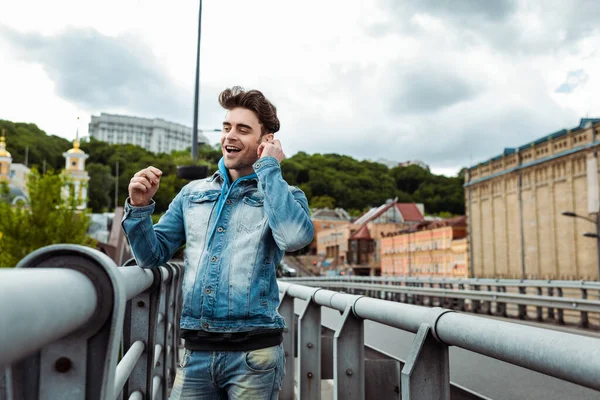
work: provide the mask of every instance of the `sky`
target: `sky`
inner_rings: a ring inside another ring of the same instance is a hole
[[[581,117],[600,117],[600,101],[594,101],[600,91],[600,24],[600,7],[595,0],[495,1],[463,0],[305,0],[301,2],[274,0],[203,0],[200,78],[200,129],[219,129],[225,113],[216,100],[223,89],[236,85],[260,90],[276,105],[282,128],[277,135],[288,157],[298,152],[344,154],[359,159],[402,161],[420,160],[429,165],[434,173],[454,175],[461,169],[501,154],[504,148],[522,145],[554,131],[577,126]],[[0,3],[0,119],[33,123],[49,133],[73,140],[77,129],[85,137],[90,117],[104,112],[164,119],[192,126],[199,1],[114,0],[94,1],[82,0],[22,1]],[[212,143],[218,142],[219,132],[206,134]]]

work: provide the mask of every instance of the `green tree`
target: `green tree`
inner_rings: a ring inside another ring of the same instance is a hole
[[[77,203],[74,186],[62,175],[49,172],[42,176],[34,169],[30,175],[27,183],[29,198],[29,204],[13,206],[5,201],[0,201],[0,231],[2,235],[0,239],[0,267],[13,267],[26,255],[39,248],[52,244],[67,243],[84,245],[94,247],[96,243],[86,235],[89,224],[89,215],[86,210],[76,211],[75,207]]]
[[[335,199],[332,197],[326,195],[324,196],[319,196],[313,197],[310,204],[311,208],[325,208],[334,209],[335,207]]]
[[[86,168],[90,178],[88,185],[88,192],[89,202],[88,206],[92,209],[92,212],[99,213],[112,209],[112,199],[110,195],[114,190],[114,178],[111,174],[111,167],[97,163],[89,163]]]

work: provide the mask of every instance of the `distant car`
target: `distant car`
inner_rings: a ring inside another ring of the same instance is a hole
[[[297,272],[294,268],[290,267],[284,262],[282,261],[278,266],[276,273],[277,277],[297,277]]]

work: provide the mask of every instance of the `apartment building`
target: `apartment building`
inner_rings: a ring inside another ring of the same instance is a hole
[[[100,116],[92,116],[89,125],[89,136],[112,144],[133,144],[155,153],[169,153],[175,150],[184,150],[192,146],[192,128],[176,123],[157,118],[152,119],[130,116],[101,113]],[[198,131],[198,144],[207,144],[208,140],[206,136]]]
[[[449,277],[468,277],[468,256],[466,216],[438,221],[425,221],[410,229],[388,233],[381,240],[380,250],[381,254],[381,274],[385,276],[426,276]]]

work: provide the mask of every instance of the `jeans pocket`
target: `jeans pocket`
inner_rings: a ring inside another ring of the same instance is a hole
[[[245,362],[248,369],[257,372],[268,372],[276,369],[280,361],[281,353],[279,345],[271,347],[249,351],[245,353]]]
[[[188,364],[192,351],[186,348],[182,357],[180,361],[179,366],[181,368],[183,368]]]

